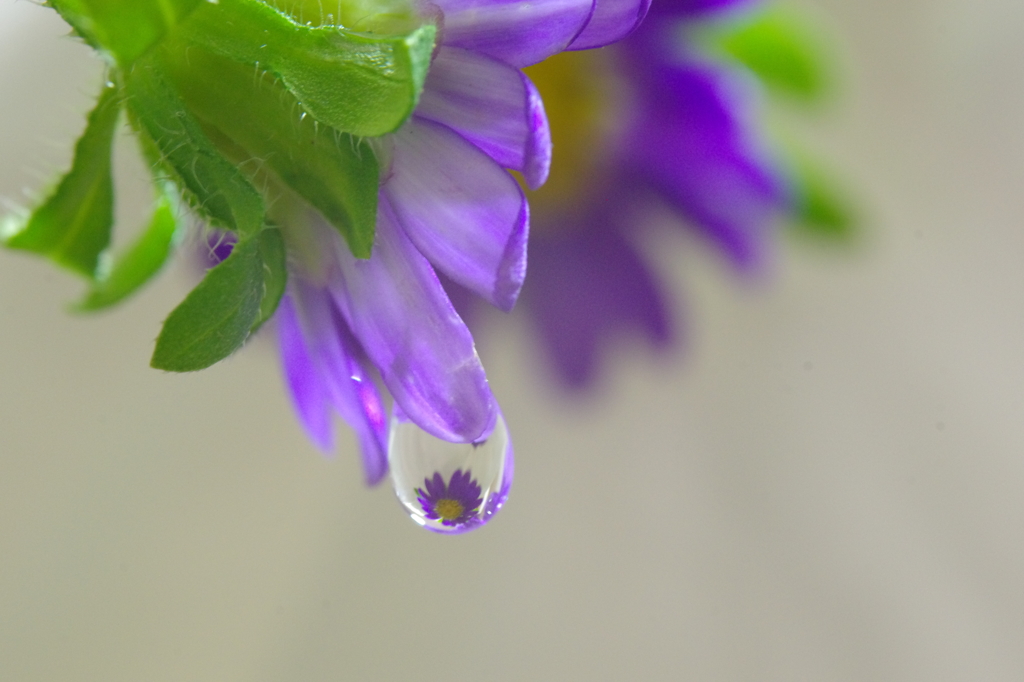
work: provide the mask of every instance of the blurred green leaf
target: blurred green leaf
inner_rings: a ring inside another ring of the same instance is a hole
[[[726,27],[713,31],[712,43],[723,52],[746,66],[770,88],[782,95],[808,102],[818,100],[830,87],[827,51],[816,33],[799,14],[784,8],[770,7],[746,22],[737,22]]]
[[[214,127],[257,162],[249,167],[269,168],[291,189],[306,200],[337,228],[357,257],[368,258],[373,245],[378,197],[379,169],[376,156],[368,143],[319,123],[302,114],[296,99],[269,76],[254,76],[250,68],[196,47],[189,50],[169,50],[165,55],[170,76],[190,109],[205,123]]]
[[[794,226],[799,232],[839,240],[848,240],[856,234],[857,222],[852,201],[848,199],[848,193],[829,175],[817,165],[802,157],[797,157],[793,165],[793,180],[795,188]]]
[[[148,139],[143,144],[148,156],[159,154],[161,166],[168,169],[195,209],[216,226],[234,230],[242,240],[257,235],[263,227],[265,220],[264,202],[260,194],[235,166],[218,151],[189,111],[154,60],[148,57],[136,63],[125,83],[129,109],[135,123]]]
[[[47,0],[49,4],[89,43],[95,48],[110,53],[122,67],[127,67],[156,43],[172,28],[206,0]]]
[[[114,305],[133,293],[157,273],[162,267],[171,253],[174,239],[179,227],[170,200],[165,197],[160,200],[148,227],[130,248],[116,259],[109,273],[96,281],[86,296],[75,308],[80,311],[94,311]]]
[[[293,93],[306,111],[321,123],[358,136],[378,136],[395,130],[406,120],[416,106],[430,64],[436,31],[433,25],[420,26],[396,36],[355,32],[333,26],[310,27],[298,23],[288,16],[257,0],[220,0],[216,3],[206,3],[192,14],[176,33],[186,41],[255,69],[269,71]]]
[[[60,181],[53,193],[5,241],[7,247],[31,251],[45,256],[90,278],[94,277],[100,255],[109,244],[114,217],[113,186],[111,171],[111,150],[120,110],[119,96],[115,88],[105,87],[89,118],[86,130],[76,144],[72,168]]]
[[[225,358],[241,346],[254,328],[258,327],[272,312],[284,288],[284,248],[279,231],[271,228],[253,237],[238,242],[227,259],[207,272],[204,279],[166,319],[158,339],[151,363],[154,368],[178,372],[201,370]]]

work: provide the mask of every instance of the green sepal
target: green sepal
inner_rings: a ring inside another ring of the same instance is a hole
[[[305,111],[323,124],[357,136],[379,136],[397,129],[412,113],[423,87],[433,50],[436,30],[433,25],[423,25],[397,36],[355,32],[333,26],[306,26],[258,0],[219,0],[216,4],[208,3],[197,9],[178,29],[177,37],[252,68],[267,70],[280,80],[296,97]]]
[[[8,229],[3,239],[7,247],[38,253],[89,278],[95,276],[100,255],[108,247],[114,218],[114,195],[111,168],[111,150],[120,110],[120,101],[116,88],[105,87],[89,117],[86,129],[76,145],[71,169],[59,182],[52,194],[21,224]]]
[[[271,314],[284,288],[284,249],[279,231],[272,227],[255,236],[237,243],[228,258],[207,272],[203,280],[166,319],[157,341],[150,365],[154,368],[177,372],[197,371],[206,368],[225,358],[241,347],[252,331]]]
[[[275,228],[269,228],[261,234],[260,243],[260,256],[262,260],[264,269],[264,287],[258,317],[251,327],[251,332],[255,333],[263,324],[273,316],[285,292],[287,282],[286,247],[280,231]]]
[[[269,76],[254,76],[250,68],[193,46],[189,51],[172,49],[162,52],[167,71],[189,108],[201,120],[244,151],[247,157],[241,168],[271,169],[281,181],[320,212],[344,237],[354,255],[369,259],[374,239],[379,183],[379,167],[376,156],[369,143],[321,124],[302,114],[294,97]]]
[[[82,312],[99,310],[115,304],[132,294],[152,278],[165,264],[181,231],[170,199],[163,197],[158,203],[148,227],[136,241],[122,254],[116,257],[108,273],[98,278],[83,300],[73,306],[74,310]]]
[[[94,48],[111,54],[119,65],[127,67],[154,45],[170,30],[206,0],[48,0],[48,4],[52,7]]]
[[[746,66],[772,91],[798,101],[813,102],[822,98],[831,89],[829,53],[816,32],[802,16],[789,9],[772,7],[753,16],[750,20],[716,26],[702,36],[708,43],[712,52],[720,52]]]
[[[791,172],[793,177],[795,199],[793,215],[793,227],[797,232],[842,241],[847,241],[856,235],[858,222],[852,201],[841,185],[819,166],[802,157],[797,157],[792,162]]]
[[[257,235],[263,228],[266,215],[262,196],[236,167],[221,154],[204,132],[199,123],[188,110],[154,59],[147,57],[136,64],[125,80],[128,107],[134,123],[144,135],[143,147],[148,150],[147,156],[159,155],[159,166],[168,171],[194,209],[215,226],[235,231],[241,240]]]

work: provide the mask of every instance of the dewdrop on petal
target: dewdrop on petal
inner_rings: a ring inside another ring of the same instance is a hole
[[[444,534],[459,534],[482,526],[494,516],[507,499],[513,478],[513,449],[504,418],[499,411],[494,429],[486,439],[475,443],[452,443],[432,436],[407,419],[397,410],[391,421],[388,448],[388,457],[392,481],[397,497],[412,519],[425,529]]]

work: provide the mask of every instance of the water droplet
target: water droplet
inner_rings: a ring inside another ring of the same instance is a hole
[[[397,497],[415,522],[431,531],[447,534],[457,534],[477,528],[487,523],[507,500],[513,477],[513,450],[505,421],[499,413],[494,430],[486,440],[478,443],[451,443],[430,435],[411,422],[397,415],[392,418],[388,448],[388,456],[392,481]]]

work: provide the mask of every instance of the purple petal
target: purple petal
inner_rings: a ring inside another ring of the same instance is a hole
[[[592,17],[581,33],[573,40],[568,49],[574,50],[589,49],[603,46],[619,40],[630,34],[642,21],[651,5],[651,0],[597,0]]]
[[[530,187],[536,189],[546,180],[551,156],[550,132],[540,95],[525,74],[507,64],[474,52],[457,48],[441,47],[432,63],[417,110],[416,115],[448,126],[481,149],[500,165],[523,172]]]
[[[764,151],[756,144],[754,111],[748,92],[726,71],[704,66],[651,68],[649,64],[645,71],[649,94],[639,106],[640,112],[629,139],[627,171],[646,180],[722,245],[738,264],[746,266],[759,261],[767,229],[785,200],[785,185],[776,177]]]
[[[528,226],[528,204],[518,183],[489,157],[446,126],[415,118],[393,135],[392,173],[381,188],[406,234],[426,258],[450,278],[484,297],[503,310],[510,310],[516,301],[525,275]]]
[[[662,346],[671,342],[673,337],[662,289],[638,254],[614,227],[604,223],[599,215],[593,215],[584,227],[563,226],[563,230],[536,236],[531,243],[531,273],[523,294],[562,379],[569,387],[583,387],[593,380],[599,346],[623,329],[635,328],[645,333],[653,344]]]
[[[466,501],[471,501],[474,496],[479,495],[480,489],[479,485],[474,485],[469,471],[456,470],[452,475],[449,482],[448,490],[448,494],[452,497]],[[472,492],[475,487],[476,492]]]
[[[454,442],[470,442],[492,430],[496,416],[496,406],[470,333],[451,305],[431,267],[400,229],[387,199],[382,195],[378,210],[375,245],[370,260],[356,259],[340,240],[334,240],[343,286],[331,289],[344,317],[369,358],[380,371],[385,385],[410,419],[423,429],[439,438]]]
[[[517,67],[522,67],[537,63],[567,47],[586,25],[594,9],[593,0],[442,0],[437,2],[444,14],[443,32],[440,42],[444,45],[464,48],[492,56]]]
[[[282,299],[275,317],[277,327],[282,366],[289,391],[297,414],[310,439],[322,450],[328,453],[333,452],[334,442],[328,391],[304,341],[299,321],[290,296],[285,295]]]
[[[474,335],[474,338],[479,339],[480,320],[485,309],[480,298],[472,292],[461,285],[454,282],[442,272],[436,272],[437,276],[457,313]]]
[[[435,472],[432,478],[424,480],[425,485],[428,495],[431,499],[431,502],[436,502],[437,499],[443,497],[446,493],[446,487],[440,473]]]
[[[297,278],[292,278],[290,298],[293,302],[306,337],[314,368],[329,391],[334,407],[342,417],[355,431],[360,445],[366,481],[371,485],[378,483],[387,472],[386,445],[386,416],[381,399],[370,375],[359,358],[362,354],[356,341],[341,318],[327,289],[310,285]]]
[[[549,174],[553,148],[550,129],[546,112],[543,106],[542,98],[536,87],[525,74],[521,74],[528,93],[529,109],[531,117],[530,124],[531,134],[527,139],[528,144],[525,156],[525,165],[522,172],[529,189],[536,190],[546,183]]]
[[[735,9],[745,8],[759,3],[762,0],[659,0],[651,5],[649,12],[652,18],[657,17],[672,17],[698,15],[711,12],[725,11]]]

